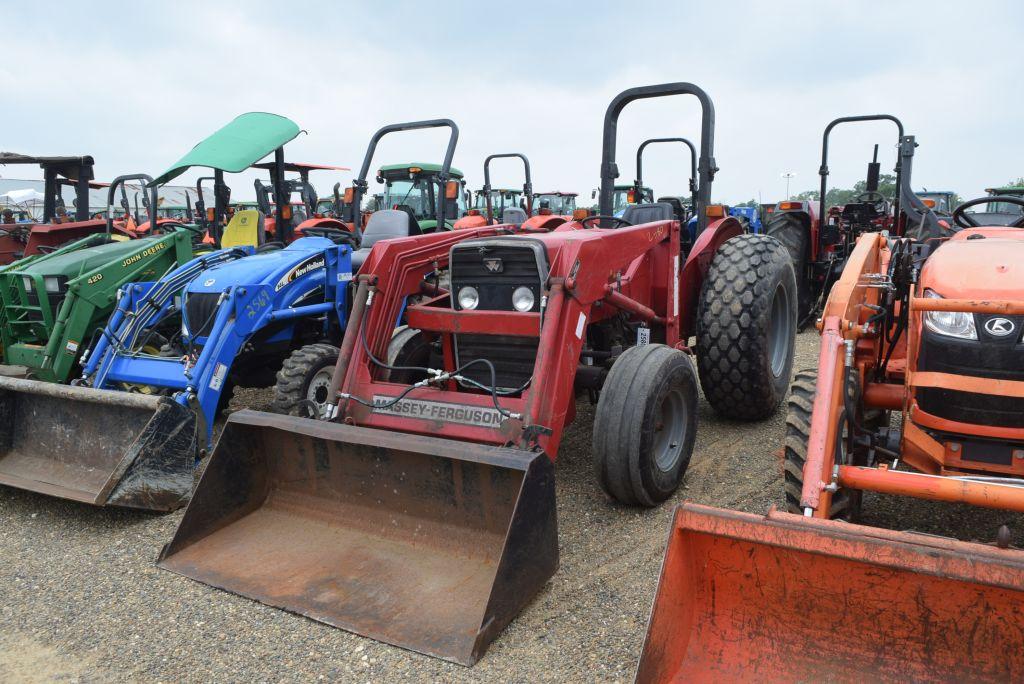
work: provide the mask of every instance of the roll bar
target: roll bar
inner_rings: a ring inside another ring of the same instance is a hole
[[[483,189],[486,198],[487,218],[488,225],[494,224],[489,167],[491,160],[498,158],[518,158],[524,163],[525,179],[523,189],[527,204],[527,217],[532,216],[533,196],[530,164],[528,159],[524,154],[518,153],[501,153],[491,155],[486,158],[484,164],[484,184]]]
[[[636,100],[677,95],[691,95],[697,98],[701,106],[701,129],[700,150],[697,168],[697,182],[695,211],[698,217],[698,234],[707,226],[706,208],[710,201],[712,182],[717,169],[714,158],[714,108],[711,100],[704,90],[691,83],[678,82],[632,88],[624,91],[615,97],[609,105],[605,115],[603,130],[600,197],[599,204],[599,214],[611,215],[615,180],[620,175],[615,159],[618,117],[625,106]]]
[[[361,206],[362,199],[368,188],[368,184],[366,180],[376,148],[380,140],[387,134],[404,131],[433,128],[446,127],[451,130],[441,171],[437,176],[442,188],[446,185],[458,139],[459,131],[457,126],[451,119],[434,119],[421,121],[393,124],[382,127],[372,137],[363,160],[358,176],[353,182],[353,210],[357,217]],[[445,224],[445,198],[441,197],[437,203],[437,222],[438,230],[442,229]],[[357,220],[354,225],[357,236],[361,237],[360,227]]]
[[[669,143],[676,142],[685,144],[689,148],[691,163],[691,174],[689,182],[689,188],[691,195],[691,207],[695,211],[697,202],[697,151],[692,142],[685,138],[677,137],[673,138],[655,138],[646,140],[638,147],[636,161],[636,179],[634,185],[634,191],[638,197],[643,197],[643,184],[642,163],[643,153],[647,146],[653,143]]]

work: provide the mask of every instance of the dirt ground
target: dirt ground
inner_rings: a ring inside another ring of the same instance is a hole
[[[154,567],[158,551],[171,536],[182,513],[161,516],[120,510],[101,510],[3,487],[0,496],[0,681],[104,682],[109,681],[336,681],[381,682],[463,681],[556,682],[631,681],[656,585],[674,503],[685,500],[759,513],[782,501],[779,451],[784,431],[784,406],[768,421],[750,425],[718,419],[705,402],[701,403],[697,444],[685,484],[673,501],[653,510],[632,509],[609,503],[594,482],[590,460],[592,408],[583,401],[577,423],[568,431],[556,469],[561,566],[542,593],[493,644],[482,662],[469,669],[378,643],[208,587]],[[992,540],[1000,523],[1009,523],[1020,545],[1024,519],[1003,513],[871,496],[865,502],[865,523],[970,539]],[[818,336],[812,331],[798,336],[796,369],[815,366]],[[237,397],[233,405],[263,408],[267,394],[250,392]]]

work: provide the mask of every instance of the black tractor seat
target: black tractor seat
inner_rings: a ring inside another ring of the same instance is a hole
[[[626,207],[621,218],[625,221],[632,225],[676,219],[672,204],[662,201],[661,202],[642,204],[631,204]]]

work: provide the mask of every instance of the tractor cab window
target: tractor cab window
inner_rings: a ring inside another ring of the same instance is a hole
[[[389,181],[382,198],[382,208],[392,209],[402,206],[406,206],[410,208],[418,220],[430,220],[435,218],[437,213],[436,198],[444,196],[444,189],[435,176],[430,178],[417,178],[413,180],[401,180]],[[455,217],[461,215],[467,208],[463,193],[459,192],[455,201]],[[453,218],[450,205],[445,209],[449,219]]]
[[[986,211],[988,213],[1017,215],[1023,213],[1024,209],[1019,205],[1001,202],[989,202]]]

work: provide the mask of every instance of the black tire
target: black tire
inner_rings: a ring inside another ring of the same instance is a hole
[[[796,332],[796,284],[791,261],[786,250],[777,239],[763,235],[746,234],[734,237],[723,244],[714,256],[702,286],[699,300],[696,342],[697,362],[702,389],[711,406],[724,417],[745,420],[760,420],[772,415],[786,396],[791,376]]]
[[[423,368],[430,367],[431,346],[420,331],[406,326],[399,326],[394,332],[388,347],[386,362],[389,366],[400,367],[412,367]],[[428,377],[425,371],[408,368],[386,371],[386,377],[388,381],[408,385],[414,384]]]
[[[807,455],[807,449],[816,390],[817,370],[800,370],[794,378],[788,403],[784,449],[784,490],[787,511],[803,515],[800,503],[804,478],[803,473]],[[862,492],[840,489],[832,494],[828,518],[853,521],[859,516]]]
[[[339,348],[323,342],[304,346],[292,352],[283,364],[277,376],[271,408],[274,412],[291,415],[310,416],[314,405],[319,415],[328,403],[330,379],[338,359]]]
[[[808,263],[810,252],[810,234],[808,225],[801,216],[793,213],[772,214],[767,223],[764,232],[780,241],[790,255],[796,279],[797,295],[798,320],[802,321],[809,315],[812,304],[812,286],[808,279]]]
[[[593,428],[593,457],[598,482],[608,495],[622,503],[631,505],[654,506],[671,496],[682,482],[692,454],[697,426],[697,381],[692,362],[687,354],[664,345],[653,344],[627,349],[613,364],[602,389],[596,410]]]

